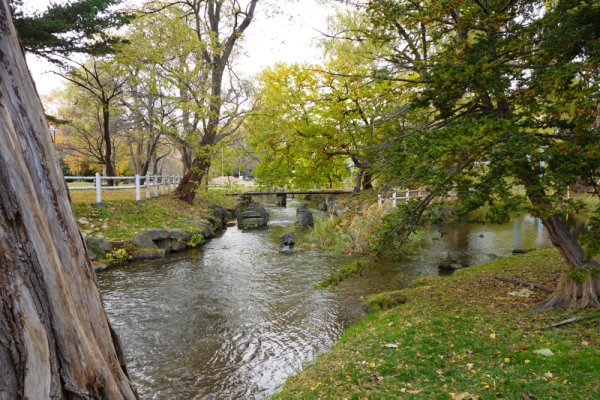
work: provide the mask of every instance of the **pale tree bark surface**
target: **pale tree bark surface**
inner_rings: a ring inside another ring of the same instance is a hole
[[[83,241],[71,210],[61,172],[55,159],[43,110],[29,73],[11,21],[6,0],[0,0],[0,399],[89,399],[133,399],[138,397],[126,373],[119,342],[108,322],[94,275],[87,258]]]

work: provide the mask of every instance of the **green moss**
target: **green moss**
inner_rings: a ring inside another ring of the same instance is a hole
[[[384,292],[369,296],[366,301],[367,304],[370,310],[385,310],[390,309],[396,307],[401,304],[403,304],[407,301],[407,297],[403,291],[397,290],[399,291],[392,291]]]

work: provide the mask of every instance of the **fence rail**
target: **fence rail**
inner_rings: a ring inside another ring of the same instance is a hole
[[[164,194],[169,194],[171,191],[171,187],[175,187],[181,181],[181,176],[172,175],[168,176],[148,175],[144,176],[137,175],[133,176],[102,176],[98,173],[94,176],[64,176],[65,181],[92,181],[94,185],[86,186],[67,186],[70,191],[85,190],[94,190],[96,193],[96,204],[102,204],[102,190],[114,190],[135,189],[136,202],[143,202],[142,197],[142,188],[145,188],[145,199],[149,199],[153,197],[157,198],[159,195],[159,190]],[[103,185],[102,181],[125,181],[133,184],[117,186],[113,185]],[[154,196],[152,196],[152,191],[154,191]]]
[[[418,189],[392,190],[390,199],[392,203],[392,207],[396,208],[397,204],[398,199],[407,203],[412,199],[420,199],[430,195],[426,188],[420,188]],[[378,194],[378,204],[381,205],[387,200],[385,195]],[[456,197],[456,193],[451,191],[446,194],[446,198],[451,198]]]

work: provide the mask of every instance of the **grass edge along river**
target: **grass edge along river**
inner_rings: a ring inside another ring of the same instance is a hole
[[[282,390],[273,397],[279,399],[385,399],[389,398],[440,399],[600,399],[600,350],[600,312],[592,310],[569,311],[559,310],[549,313],[533,314],[528,310],[548,294],[499,281],[497,276],[539,283],[552,287],[564,263],[555,249],[543,249],[526,254],[502,258],[487,264],[460,270],[450,277],[430,277],[416,281],[411,287],[402,291],[407,303],[388,310],[373,312],[347,330],[332,350],[321,355],[301,373],[288,379]],[[573,317],[584,317],[579,322],[548,329],[551,324]]]

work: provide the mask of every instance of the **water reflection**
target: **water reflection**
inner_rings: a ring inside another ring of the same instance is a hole
[[[519,218],[506,225],[490,226],[461,223],[429,230],[423,237],[424,251],[397,262],[385,264],[361,278],[347,280],[333,290],[315,291],[314,285],[349,258],[327,255],[317,249],[297,248],[291,257],[279,253],[278,235],[292,229],[295,209],[272,209],[270,229],[256,232],[243,232],[231,227],[200,250],[188,252],[167,259],[137,264],[99,274],[99,279],[108,313],[124,344],[132,377],[143,398],[264,398],[277,390],[288,376],[299,371],[304,364],[335,343],[343,329],[363,315],[364,309],[360,298],[371,293],[404,287],[417,276],[437,274],[437,262],[442,257],[452,257],[467,265],[485,262],[496,256],[510,254],[513,248],[539,247],[548,241],[535,218]]]

